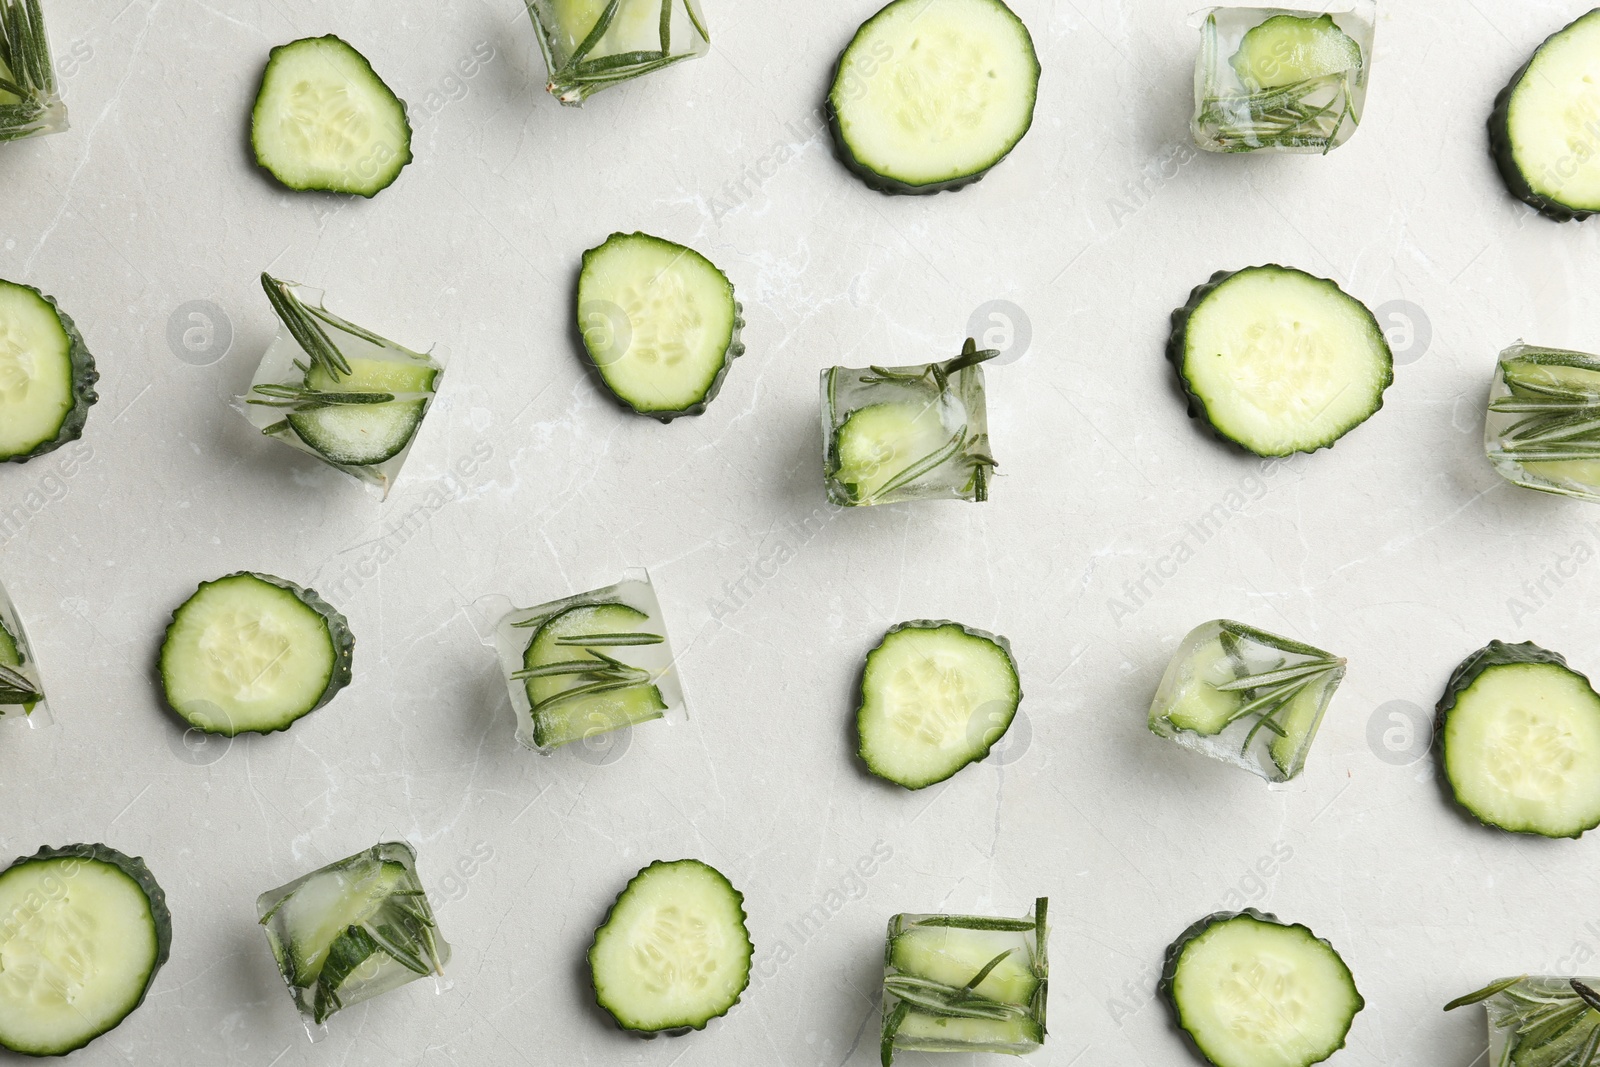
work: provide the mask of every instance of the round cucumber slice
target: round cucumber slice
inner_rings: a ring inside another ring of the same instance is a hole
[[[556,614],[536,630],[524,655],[524,668],[560,671],[527,678],[525,684],[534,722],[534,744],[541,749],[555,748],[597,734],[660,718],[667,708],[658,687],[646,681],[629,681],[606,669],[608,663],[601,658],[618,649],[600,644],[588,648],[580,642],[588,636],[653,632],[650,615],[622,603],[574,606]]]
[[[826,106],[841,160],[871,187],[886,193],[933,193],[961,188],[978,180],[1011,152],[1031,127],[1040,69],[1029,30],[1002,0],[893,0],[859,28],[840,58]]]
[[[98,378],[95,363],[72,319],[61,310],[54,299],[31,287],[0,279],[0,460],[23,463],[81,437],[89,408],[99,399],[93,387]]]
[[[948,621],[916,620],[896,625],[867,656],[857,717],[860,757],[873,774],[910,789],[920,789],[948,779],[970,763],[983,759],[1010,727],[1022,697],[1017,669],[1006,639]]]
[[[838,428],[836,454],[840,465],[834,479],[844,487],[853,503],[870,503],[891,483],[910,468],[947,447],[965,425],[965,417],[957,412],[947,425],[943,403],[889,402],[863,407],[850,414]]]
[[[297,190],[315,190],[360,195],[369,198],[391,185],[411,159],[411,132],[404,105],[374,71],[366,57],[338,36],[301,39],[272,49],[254,105],[251,136],[257,162],[285,186]]]
[[[1238,51],[1229,61],[1242,82],[1253,90],[1277,88],[1349,71],[1359,71],[1364,61],[1360,45],[1340,29],[1329,14],[1313,17],[1281,14],[1269,18],[1245,33]]]
[[[80,844],[61,848],[43,848],[33,856],[19,858],[0,875],[0,991],[0,1046],[30,1056],[60,1056],[80,1048],[119,1025],[143,1000],[156,973],[168,959],[171,943],[171,920],[164,894],[143,861],[100,844]]]
[[[241,571],[202,585],[174,614],[160,653],[160,671],[167,703],[196,730],[230,736],[246,732],[268,733],[281,730],[330,701],[352,678],[353,639],[346,619],[311,590],[271,575]]]
[[[578,324],[587,353],[607,389],[634,411],[667,422],[678,417],[702,414],[720,389],[731,363],[746,350],[739,337],[744,321],[729,278],[701,254],[682,245],[638,232],[613,234],[601,245],[585,252],[578,287]]]
[[[1488,123],[1491,154],[1509,192],[1555,221],[1582,220],[1600,210],[1600,153],[1596,147],[1596,131],[1600,129],[1600,11],[1599,7],[1583,15],[1545,40],[1498,95]]]
[[[698,860],[657,861],[638,872],[621,892],[595,935],[587,956],[598,1004],[624,1029],[646,1034],[700,1030],[736,1005],[748,984],[753,948],[746,925],[742,894],[717,870]]]
[[[1190,927],[1168,948],[1159,990],[1175,1013],[1178,1024],[1202,1056],[1216,1067],[1310,1067],[1342,1048],[1354,1017],[1365,1005],[1349,970],[1332,946],[1302,925],[1287,925],[1271,914],[1249,910],[1213,914]]]
[[[1189,398],[1189,415],[1206,420],[1216,435],[1264,458],[1328,448],[1382,407],[1383,392],[1393,381],[1391,351],[1372,312],[1332,281],[1270,263],[1234,272],[1220,272],[1193,291],[1187,304],[1174,312],[1167,353]]]
[[[397,398],[386,403],[335,405],[287,415],[288,423],[305,443],[333,463],[354,466],[381,464],[402,452],[413,438],[426,412],[428,398],[400,399],[401,394],[431,394],[438,371],[429,365],[398,360],[348,359],[352,373],[335,378],[320,365],[314,365],[306,376],[306,387],[326,392],[367,393],[389,393]]]
[[[1438,707],[1437,735],[1445,773],[1457,801],[1479,821],[1505,830],[1556,838],[1576,838],[1600,825],[1600,699],[1585,676],[1569,668],[1562,656],[1530,643],[1512,645],[1494,641],[1465,659],[1453,674]]]

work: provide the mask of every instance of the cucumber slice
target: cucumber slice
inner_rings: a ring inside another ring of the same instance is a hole
[[[1595,138],[1600,126],[1600,85],[1595,84],[1600,67],[1600,8],[1586,13],[1545,40],[1498,95],[1488,123],[1491,154],[1509,191],[1545,216],[1560,222],[1584,219],[1600,210],[1600,152],[1596,151]]]
[[[59,1056],[80,1048],[117,1026],[142,1003],[155,976],[170,954],[172,928],[164,894],[143,861],[100,844],[81,844],[60,848],[42,848],[33,856],[19,858],[0,875],[0,979],[0,1046],[30,1056]]]
[[[588,355],[607,388],[631,410],[668,422],[677,417],[702,414],[720,389],[732,361],[746,351],[738,336],[744,324],[732,285],[725,274],[698,252],[670,241],[637,232],[632,234],[613,233],[603,244],[584,253],[578,288],[578,323]]]
[[[1349,71],[1358,72],[1364,62],[1361,46],[1336,25],[1330,15],[1311,17],[1282,14],[1269,18],[1245,33],[1239,49],[1229,62],[1246,87],[1253,90],[1277,88]]]
[[[966,421],[963,413],[941,402],[925,403],[913,401],[872,404],[852,412],[838,429],[836,451],[839,467],[833,478],[844,487],[854,503],[872,502],[909,469],[943,450],[959,435]]]
[[[841,160],[871,187],[885,193],[923,194],[958,189],[979,180],[1013,150],[1031,126],[1040,70],[1030,33],[1018,17],[1000,0],[894,0],[861,26],[840,57],[826,106]]]
[[[661,643],[661,636],[651,631],[651,616],[622,603],[571,606],[548,619],[535,631],[524,656],[524,670],[534,672],[525,682],[534,722],[534,741],[540,749],[553,748],[597,734],[662,717],[667,707],[657,686],[650,682],[648,672],[620,663],[614,655],[619,637],[639,643]]]
[[[1585,676],[1569,668],[1563,657],[1531,643],[1513,645],[1494,641],[1462,662],[1453,673],[1439,703],[1436,731],[1446,775],[1457,801],[1482,823],[1509,831],[1558,838],[1576,838],[1600,825],[1600,699]]]
[[[99,376],[93,359],[72,319],[60,309],[55,300],[32,287],[0,279],[0,461],[25,462],[81,437],[89,408],[99,399],[93,387]]]
[[[893,627],[866,659],[857,718],[860,757],[873,774],[910,789],[920,789],[948,779],[970,763],[984,758],[1009,728],[1022,696],[1016,665],[1006,639],[948,621],[913,620]]]
[[[24,715],[29,715],[43,698],[40,686],[34,679],[16,669],[0,669],[0,715],[4,714],[7,707],[20,707]],[[22,647],[6,627],[4,621],[0,619],[0,668],[23,668],[26,659]]]
[[[1329,447],[1381,408],[1384,390],[1392,383],[1392,353],[1372,312],[1333,283],[1294,269],[1271,264],[1232,272],[1217,272],[1208,283],[1194,289],[1187,304],[1174,312],[1167,353],[1188,396],[1190,417],[1203,418],[1218,436],[1262,457],[1282,456]]]
[[[1240,672],[1237,657],[1230,654],[1220,634],[1216,639],[1200,643],[1188,658],[1188,663],[1182,674],[1183,681],[1166,713],[1166,718],[1175,726],[1206,736],[1216,735],[1235,720],[1238,710],[1246,701],[1242,692],[1223,691],[1217,688],[1246,675]]]
[[[231,736],[245,732],[267,733],[287,729],[293,722],[328,703],[352,678],[353,638],[346,619],[312,590],[264,573],[239,572],[200,585],[196,593],[175,611],[161,650],[159,667],[167,703],[193,727],[204,732]]]
[[[1176,1015],[1176,1021],[1202,1056],[1216,1067],[1306,1067],[1324,1060],[1343,1047],[1353,1019],[1365,1005],[1348,968],[1328,941],[1316,937],[1306,926],[1285,924],[1272,915],[1248,909],[1214,914],[1192,925],[1168,948],[1159,990]]]
[[[272,49],[254,105],[251,134],[256,161],[283,185],[296,190],[316,190],[370,197],[391,185],[411,159],[411,132],[404,105],[375,72],[366,58],[338,36],[300,39]]]
[[[1485,452],[1498,473],[1513,483],[1530,489],[1600,501],[1600,360],[1585,353],[1534,347],[1519,342],[1501,353],[1498,376],[1492,388],[1485,426]]]
[[[334,405],[288,414],[287,421],[302,441],[333,463],[351,466],[363,466],[385,462],[404,450],[421,424],[438,371],[427,364],[387,360],[355,358],[348,360],[352,373],[336,377],[320,364],[312,365],[305,378],[305,388],[322,392],[384,394],[396,397],[388,402]],[[407,394],[421,394],[417,399],[400,399]]]
[[[622,890],[597,932],[587,955],[597,1002],[623,1029],[647,1034],[704,1029],[708,1022],[729,1012],[748,985],[753,948],[747,929],[742,895],[719,871],[696,859],[657,861],[638,872]]]
[[[1026,1014],[1014,1015],[1002,1020],[945,1017],[922,1012],[908,1012],[894,1033],[904,1048],[914,1048],[926,1051],[968,1051],[974,1049],[1000,1051],[1006,1046],[1034,1047],[1044,1043],[1045,1031],[1041,1024]]]
[[[940,926],[914,925],[892,938],[889,948],[889,964],[899,971],[961,989],[993,960],[1000,960],[970,991],[993,1000],[1022,1004],[1028,1003],[1043,980],[1034,970],[1027,953],[1015,951],[1018,943],[1016,932]]]

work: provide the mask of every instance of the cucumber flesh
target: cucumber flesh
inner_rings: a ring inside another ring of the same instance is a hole
[[[857,715],[860,757],[872,773],[912,790],[946,780],[970,763],[985,757],[1011,724],[1022,696],[1016,666],[1003,639],[953,623],[919,620],[897,625],[867,657],[862,684],[862,698]]]
[[[0,279],[0,460],[25,461],[80,436],[88,408],[98,398],[91,387],[97,378],[93,363],[71,319],[59,311],[53,300],[32,288]]]
[[[8,917],[0,927],[0,1045],[29,1056],[56,1056],[78,1049],[118,1025],[140,1004],[170,949],[171,920],[161,891],[142,862],[102,846],[79,845],[64,849],[44,849],[35,857],[20,859],[0,875],[0,915]]]
[[[257,162],[285,186],[298,190],[317,190],[371,197],[390,185],[411,160],[411,132],[404,105],[378,76],[363,54],[335,35],[298,40],[272,49],[255,104],[252,121],[252,142]]]
[[[1392,354],[1372,312],[1330,281],[1275,264],[1220,274],[1194,291],[1187,306],[1174,313],[1168,353],[1191,400],[1191,414],[1205,419],[1217,435],[1261,456],[1283,456],[1328,447],[1380,409],[1384,390],[1392,383]]]
[[[1302,925],[1288,925],[1254,910],[1214,915],[1193,926],[1170,949],[1160,988],[1175,1012],[1179,1025],[1215,1067],[1306,1067],[1326,1059],[1342,1047],[1355,1015],[1365,1006],[1349,970],[1331,946]]]
[[[525,683],[534,722],[534,741],[541,750],[556,747],[596,734],[660,718],[667,708],[657,686],[646,681],[593,690],[608,679],[600,655],[617,658],[618,648],[596,644],[592,649],[581,644],[583,638],[597,635],[653,632],[650,615],[622,603],[573,606],[553,616],[536,630],[524,656],[524,668],[532,669],[561,664],[594,663],[595,673],[564,673],[528,678]],[[584,693],[566,698],[562,695],[582,689]]]
[[[753,947],[746,927],[743,897],[721,873],[700,861],[687,859],[671,862],[657,861],[639,872],[621,892],[594,938],[588,956],[597,1001],[623,1029],[647,1033],[704,1028],[710,1020],[728,1012],[748,985]]]
[[[19,647],[15,639],[5,626],[3,621],[0,621],[0,665],[12,667],[18,667],[22,665],[22,660]]]
[[[1245,700],[1241,693],[1219,691],[1216,687],[1235,680],[1240,674],[1229,666],[1235,662],[1218,638],[1201,644],[1191,655],[1185,673],[1186,680],[1165,716],[1176,726],[1207,736],[1218,734],[1232,721]]]
[[[1497,656],[1502,661],[1478,668],[1468,679],[1460,677],[1474,660],[1464,663],[1442,705],[1441,740],[1444,768],[1457,800],[1481,822],[1507,830],[1550,837],[1577,837],[1600,824],[1600,700],[1584,676],[1566,667],[1560,659],[1520,662]],[[1504,651],[1532,646],[1499,646]]]
[[[616,234],[584,254],[578,289],[579,326],[588,355],[607,388],[633,411],[664,420],[702,413],[718,391],[732,361],[745,351],[737,336],[743,323],[729,278],[700,253],[681,245],[641,233]]]
[[[1018,935],[1014,932],[916,925],[895,936],[890,947],[890,964],[899,971],[958,988],[966,988],[971,979],[1000,954],[1012,950],[971,991],[990,999],[1015,1004],[1027,1004],[1042,980],[1034,973],[1027,952],[1017,951]]]
[[[284,901],[279,912],[287,953],[293,968],[294,984],[307,988],[317,982],[329,957],[329,951],[351,926],[358,926],[376,915],[391,897],[408,887],[410,878],[408,870],[400,863],[386,862],[355,867],[349,871],[335,870],[306,882]]]
[[[894,0],[863,24],[840,58],[828,103],[841,158],[871,186],[885,192],[928,193],[957,188],[977,180],[1013,150],[1031,126],[1040,70],[1030,33],[1018,17],[1000,0]]]
[[[396,398],[386,403],[335,405],[288,415],[286,420],[304,443],[332,462],[349,466],[365,466],[384,462],[403,451],[420,427],[438,370],[425,364],[393,360],[349,358],[352,373],[335,378],[320,365],[314,365],[306,376],[306,388],[327,392],[389,393]]]
[[[1364,62],[1360,45],[1337,26],[1330,15],[1307,17],[1283,14],[1269,18],[1245,33],[1238,51],[1229,61],[1242,82],[1252,90],[1278,88],[1318,78],[1359,70]]]
[[[891,402],[866,406],[851,413],[837,430],[837,454],[840,466],[835,478],[857,502],[872,502],[884,488],[910,468],[945,448],[966,423],[961,414],[947,412],[945,403]]]
[[[345,619],[312,592],[266,575],[240,573],[202,584],[195,594],[175,611],[161,651],[160,670],[168,704],[195,728],[211,733],[270,732],[283,729],[325,703],[349,681],[352,642]]]
[[[1007,1045],[1030,1049],[1043,1043],[1046,1033],[1037,1020],[1028,1015],[1016,1015],[1004,1020],[949,1018],[914,1011],[908,1013],[895,1032],[896,1047],[909,1050],[969,1052],[976,1048],[988,1051],[1003,1051]]]
[[[1600,8],[1583,15],[1545,41],[1499,95],[1489,124],[1491,152],[1510,192],[1557,221],[1581,220],[1600,210],[1600,153],[1594,149],[1600,130]]]
[[[1282,735],[1274,735],[1269,744],[1270,757],[1286,778],[1293,778],[1303,767],[1304,754],[1303,750],[1305,738],[1319,727],[1324,708],[1323,691],[1329,686],[1337,686],[1343,675],[1331,673],[1326,680],[1312,683],[1292,699],[1276,721],[1283,730]]]

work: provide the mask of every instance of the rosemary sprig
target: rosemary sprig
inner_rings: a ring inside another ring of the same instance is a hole
[[[1309,686],[1326,678],[1330,672],[1342,671],[1346,663],[1344,658],[1313,659],[1292,664],[1281,658],[1272,668],[1252,674],[1245,674],[1238,636],[1225,629],[1218,637],[1240,676],[1230,682],[1214,686],[1219,692],[1237,693],[1245,700],[1231,715],[1226,725],[1253,716],[1256,721],[1246,735],[1240,749],[1241,755],[1246,754],[1257,733],[1264,729],[1279,736],[1287,736],[1284,728],[1276,719]]]
[[[1507,1067],[1536,1053],[1545,1067],[1600,1067],[1600,994],[1581,978],[1566,979],[1522,976],[1500,980],[1448,1003],[1445,1011],[1487,1000],[1491,1024],[1498,1030],[1510,1031],[1502,1054],[1495,1067]]]
[[[396,394],[385,392],[344,392],[320,390],[307,386],[272,384],[255,385],[246,400],[249,404],[286,409],[296,413],[308,412],[335,406],[389,404],[397,399]]]
[[[352,373],[352,367],[330,338],[319,320],[344,328],[344,323],[332,320],[327,313],[316,315],[296,296],[291,285],[263,272],[261,282],[274,311],[304,352],[336,382]]]
[[[17,99],[0,104],[0,142],[18,139],[64,125],[64,109],[56,96],[57,85],[41,8],[37,0],[0,0],[0,91]]]
[[[1562,462],[1600,459],[1600,390],[1586,389],[1582,384],[1531,380],[1522,373],[1526,368],[1544,366],[1539,360],[1526,358],[1501,362],[1502,376],[1510,393],[1490,401],[1490,412],[1522,416],[1498,432],[1497,456],[1513,462]],[[1532,354],[1558,357],[1557,366],[1572,366],[1573,354],[1538,349]],[[1600,370],[1584,359],[1578,369]]]
[[[24,705],[33,704],[43,700],[43,695],[34,684],[26,677],[8,666],[0,665],[0,705]]]
[[[1351,79],[1359,69],[1307,79],[1281,87],[1243,92],[1208,92],[1196,121],[1224,151],[1249,151],[1262,148],[1319,148],[1325,153],[1332,150],[1345,123],[1359,124],[1359,116],[1355,113]]]
[[[603,633],[572,635],[557,637],[555,644],[565,646],[593,646],[604,647],[654,645],[662,643],[665,639],[662,635],[648,632],[610,632]]]

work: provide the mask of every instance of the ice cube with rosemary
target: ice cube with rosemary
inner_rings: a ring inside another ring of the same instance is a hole
[[[362,481],[385,497],[399,475],[445,373],[441,353],[417,353],[325,310],[320,292],[262,274],[262,284],[281,326],[263,358],[249,392],[235,401],[235,407],[263,433]]]
[[[828,498],[839,506],[862,506],[903,501],[937,499],[986,500],[992,470],[998,465],[990,454],[982,363],[1000,354],[996,350],[978,350],[974,341],[968,338],[961,354],[945,362],[903,367],[830,368],[821,375],[821,410],[824,441],[824,472]]]
[[[66,131],[68,127],[67,108],[58,95],[56,77],[39,0],[0,0],[0,142]]]
[[[1202,44],[1195,72],[1195,105],[1191,125],[1194,142],[1204,150],[1222,153],[1269,151],[1324,154],[1348,141],[1358,127],[1364,106],[1371,65],[1376,9],[1374,0],[1356,0],[1328,11],[1303,11],[1278,8],[1220,7],[1209,10],[1201,26]]]
[[[917,914],[898,914],[889,921],[885,960],[881,1061],[889,1067],[896,1051],[911,1051],[1026,1054],[1045,1042],[1048,974],[1047,949],[1047,898],[1037,898],[1032,914],[1019,918]]]
[[[1505,479],[1526,488],[1600,502],[1600,357],[1579,352],[1537,347],[1520,342],[1501,352],[1490,394],[1485,429],[1485,451],[1491,463]]]
[[[710,44],[706,21],[696,0],[525,0],[548,71],[547,89],[563,104],[578,105],[597,91],[708,53]]]
[[[451,949],[439,933],[416,867],[416,852],[404,842],[386,842],[317,870],[258,897],[257,910],[277,965],[299,1011],[314,1037],[334,1013],[424,977],[434,977],[438,989]]]
[[[1445,1011],[1477,1003],[1485,1004],[1488,1024],[1488,1067],[1600,1067],[1600,983],[1599,977],[1522,976],[1502,979],[1446,1004]]]
[[[641,723],[684,713],[684,699],[659,602],[647,575],[639,574],[611,586],[505,615],[495,627],[494,644],[508,684],[517,723],[517,739],[525,746],[546,753],[575,742],[587,750],[603,752],[617,740],[607,735]]]
[[[48,725],[51,720],[38,667],[15,607],[4,588],[0,585],[0,723],[25,723],[31,726]]]
[[[1166,669],[1149,713],[1148,725],[1153,733],[1277,783],[1299,775],[1326,709],[1345,672],[1345,661],[1321,650],[1229,620],[1215,620],[1199,626],[1186,636]]]

